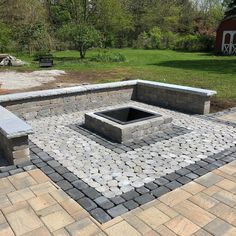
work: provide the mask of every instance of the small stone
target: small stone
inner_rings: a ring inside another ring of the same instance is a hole
[[[136,188],[136,192],[137,192],[142,195],[143,194],[150,192],[149,191],[149,189],[144,187],[143,185],[142,187],[138,188]],[[157,186],[157,185],[156,184],[156,186]]]
[[[25,171],[29,171],[37,168],[36,167],[35,165],[31,165],[27,166],[23,167],[23,168]]]
[[[72,181],[72,185],[78,189],[81,190],[89,187],[86,183],[81,180],[77,180],[73,182]]]
[[[42,168],[41,166],[41,170],[47,175],[51,174],[51,173],[55,172],[54,169],[50,168],[52,167],[47,166],[43,166]]]
[[[73,174],[74,173],[68,172],[64,174],[63,173],[63,177],[70,182],[72,182],[78,179],[78,177]]]
[[[132,210],[140,206],[139,205],[139,204],[133,200],[130,200],[124,203],[123,204],[128,210]]]
[[[133,191],[130,191],[121,195],[121,197],[128,201],[129,200],[131,200],[139,196],[139,195],[136,191],[132,190]]]
[[[109,199],[116,205],[118,205],[126,201],[120,196],[116,196]]]
[[[128,209],[122,205],[117,205],[119,206],[116,206],[112,208],[107,211],[111,216],[115,218],[116,217],[121,215],[129,211],[128,210]]]
[[[157,185],[161,186],[166,184],[169,183],[169,180],[168,180],[164,178],[161,177],[159,178],[154,181]]]
[[[47,164],[53,168],[56,167],[60,166],[60,163],[55,160],[50,160],[52,161],[48,161]]]
[[[166,187],[172,190],[173,190],[177,188],[182,186],[182,184],[176,181],[173,181],[165,185]]]
[[[52,181],[57,182],[64,179],[63,178],[63,177],[57,173],[55,172],[53,173],[48,175],[48,176]]]
[[[71,188],[73,189],[69,189],[67,192],[67,194],[73,198],[73,199],[77,201],[79,199],[85,196],[84,195],[82,192],[75,188]]]
[[[5,173],[0,173],[0,178],[3,178],[9,176],[9,172],[3,172]]]
[[[90,213],[95,219],[101,223],[104,223],[112,219],[111,218],[103,209],[99,208],[96,208],[92,210],[91,209]]]
[[[193,173],[190,173],[185,176],[193,180],[199,178],[199,176]]]
[[[171,191],[169,190],[171,189],[166,188],[168,187],[162,186],[158,188],[151,191],[151,194],[158,198],[159,197]]]
[[[101,195],[98,191],[91,187],[90,187],[80,190],[87,196],[91,199],[95,199],[101,196]]]
[[[20,173],[24,171],[22,168],[17,168],[19,169],[11,170],[9,171],[10,175],[14,175]]]
[[[96,208],[97,206],[92,200],[86,197],[79,199],[78,202],[85,210],[90,211]]]
[[[116,180],[112,180],[108,182],[108,186],[113,187],[117,187],[118,186],[118,182]]]
[[[115,206],[114,205],[108,198],[107,198],[103,196],[101,196],[97,198],[93,201],[95,201],[97,205],[104,209],[109,209]]]
[[[142,205],[151,201],[155,199],[151,194],[147,193],[147,194],[142,195],[134,199],[138,204]]]
[[[41,158],[39,159],[43,159],[42,160],[47,162],[48,161],[53,160],[53,158],[48,155],[48,154],[44,152],[40,152],[36,154]]]
[[[181,176],[175,173],[170,173],[172,174],[167,174],[165,177],[165,179],[172,181],[177,179],[181,177]]]
[[[138,188],[144,185],[144,183],[140,181],[136,181],[131,184],[131,185],[136,188]]]
[[[65,180],[60,180],[62,181],[57,182],[57,184],[61,189],[65,191],[69,189],[73,188],[73,187],[69,182]]]
[[[158,186],[158,185],[152,182],[145,184],[144,186],[150,190],[156,189]]]
[[[61,175],[66,173],[69,172],[68,169],[63,166],[59,166],[54,168],[60,175],[61,173]]]
[[[183,176],[179,178],[176,180],[182,184],[186,184],[192,181],[191,179],[185,176]]]

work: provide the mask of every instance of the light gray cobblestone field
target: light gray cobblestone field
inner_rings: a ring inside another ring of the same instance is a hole
[[[140,187],[150,182],[159,177],[206,158],[223,150],[230,148],[236,144],[236,128],[195,117],[169,110],[136,102],[130,102],[125,106],[134,105],[143,108],[148,108],[162,115],[172,116],[173,120],[173,124],[182,127],[192,131],[183,135],[176,136],[167,140],[163,140],[147,146],[143,146],[130,151],[119,154],[97,143],[91,139],[70,128],[69,125],[74,124],[82,124],[84,121],[84,113],[91,111],[71,113],[28,121],[35,131],[35,133],[29,137],[33,142],[71,171],[85,182],[107,197],[112,197],[131,190],[135,187]],[[119,106],[113,106],[106,109],[121,107]],[[92,111],[99,111],[105,108]]]

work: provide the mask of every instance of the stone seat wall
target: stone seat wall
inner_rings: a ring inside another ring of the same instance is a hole
[[[33,132],[30,126],[27,124],[22,120],[12,113],[6,109],[0,106],[0,150],[3,154],[4,157],[8,159],[9,164],[14,164],[14,165],[22,163],[27,161],[30,160],[30,154],[28,140],[28,135],[32,133]]]
[[[116,82],[112,83],[83,86],[79,86],[70,88],[57,89],[33,92],[22,93],[0,96],[0,104],[18,116],[26,120],[27,120],[54,115],[59,115],[65,113],[88,110],[120,104],[124,104],[131,100],[159,106],[189,113],[196,114],[207,114],[210,110],[210,99],[216,92],[214,91],[162,83],[138,80],[134,80],[132,81]]]

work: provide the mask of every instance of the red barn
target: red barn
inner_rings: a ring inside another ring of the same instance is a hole
[[[223,20],[219,26],[217,30],[216,43],[215,47],[216,51],[218,54],[229,55],[236,55],[236,16],[234,16]]]

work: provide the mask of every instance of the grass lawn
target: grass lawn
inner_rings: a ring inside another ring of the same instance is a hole
[[[87,60],[83,61],[79,60],[79,53],[75,51],[68,51],[56,52],[54,53],[56,66],[53,69],[62,69],[70,73],[81,72],[84,76],[93,74],[92,78],[94,83],[115,81],[129,79],[140,79],[157,81],[210,89],[216,90],[218,94],[215,99],[218,103],[232,103],[236,104],[236,57],[220,57],[205,53],[188,53],[163,50],[144,50],[122,49],[112,49],[112,51],[121,53],[125,55],[127,59],[127,62],[117,63],[101,63],[88,61],[92,55],[97,54],[97,50],[90,50],[87,55]],[[26,56],[22,56],[18,55],[19,58],[31,62],[30,66],[21,68],[19,70],[31,70],[38,69],[38,64],[32,61],[32,59]]]

